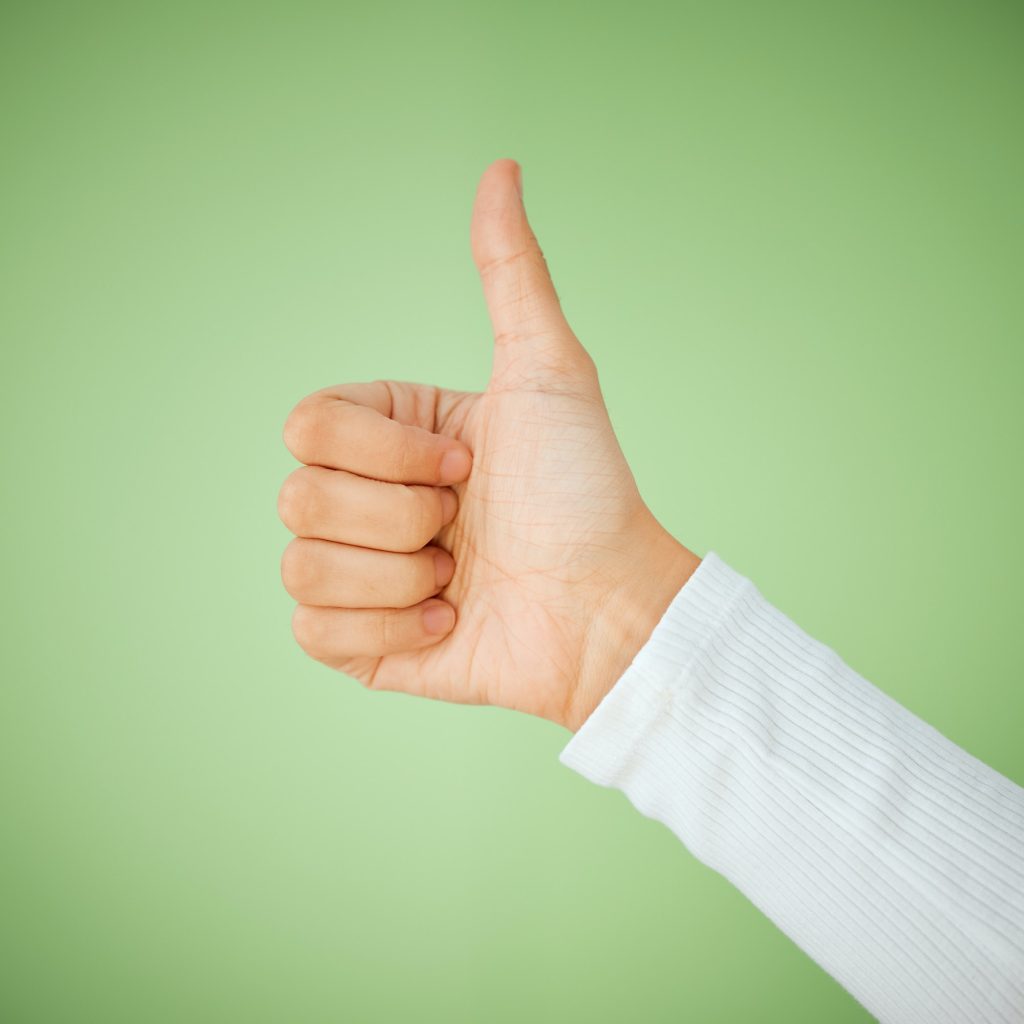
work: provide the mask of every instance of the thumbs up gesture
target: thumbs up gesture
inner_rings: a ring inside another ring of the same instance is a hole
[[[301,400],[285,422],[285,443],[302,465],[286,479],[279,498],[280,516],[294,535],[282,558],[283,583],[297,603],[292,626],[299,645],[312,657],[376,690],[395,690],[450,701],[494,704],[542,716],[575,731],[623,672],[700,560],[665,532],[644,503],[612,430],[593,361],[564,318],[544,257],[523,209],[520,166],[500,159],[482,175],[472,215],[471,242],[494,332],[493,372],[485,392],[471,393],[406,382],[379,381],[326,388]]]

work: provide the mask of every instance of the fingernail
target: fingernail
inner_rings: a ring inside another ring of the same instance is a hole
[[[462,481],[468,476],[471,466],[471,457],[464,448],[450,450],[443,455],[439,470],[442,483],[453,483]]]
[[[425,608],[422,614],[423,625],[426,632],[433,635],[442,635],[447,633],[452,629],[455,619],[454,609],[448,604],[439,602],[430,605]]]
[[[453,520],[458,510],[458,500],[454,492],[449,489],[445,488],[440,491],[441,496],[442,518],[442,525],[446,525]]]
[[[522,166],[517,161],[516,166],[515,179],[516,185],[520,198],[523,198]]]
[[[439,549],[434,555],[436,586],[442,587],[448,584],[453,577],[455,566],[454,560],[448,552]]]

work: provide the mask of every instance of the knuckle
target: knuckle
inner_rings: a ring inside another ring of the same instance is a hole
[[[296,538],[287,545],[281,558],[281,576],[284,587],[289,594],[298,600],[301,596],[310,592],[315,582],[316,568],[309,546],[301,539]]]
[[[307,606],[299,604],[294,611],[292,619],[292,629],[295,640],[302,649],[312,657],[317,658],[321,640],[321,632],[315,610]]]
[[[414,455],[409,446],[404,439],[389,439],[389,443],[382,447],[382,456],[396,480],[407,480],[416,470]]]
[[[283,523],[290,529],[295,523],[301,501],[299,491],[301,485],[297,482],[295,473],[291,473],[285,480],[280,489],[278,496],[278,514]]]
[[[486,278],[496,273],[506,272],[520,268],[525,264],[539,264],[546,270],[546,262],[536,238],[531,236],[526,244],[515,250],[492,256],[482,261],[479,266],[479,273]]]
[[[379,649],[385,651],[389,649],[393,636],[394,631],[393,627],[392,616],[385,612],[380,612],[376,619],[376,644]]]
[[[306,461],[315,448],[320,419],[318,407],[305,399],[294,407],[286,420],[283,432],[284,443],[290,452],[301,461]]]
[[[309,521],[313,509],[315,492],[313,479],[308,467],[303,467],[290,474],[286,479],[280,490],[278,500],[278,514],[285,526],[294,533],[300,533]]]
[[[407,428],[403,427],[390,434],[381,446],[381,457],[394,479],[401,481],[423,481],[427,479],[436,479],[437,458],[432,445],[426,444],[423,439]]]
[[[404,486],[403,508],[400,519],[399,542],[403,551],[414,552],[426,545],[436,532],[440,523],[439,501],[430,493],[432,489],[419,486]]]
[[[433,553],[429,551],[422,554],[418,553],[408,561],[395,588],[397,607],[407,608],[417,604],[437,590]]]
[[[400,650],[404,647],[402,625],[403,620],[402,613],[390,610],[380,614],[378,618],[378,640],[381,650],[386,651]]]
[[[435,549],[431,549],[417,559],[418,567],[416,575],[416,585],[413,599],[409,604],[415,604],[439,590],[437,583],[437,571],[435,563]]]
[[[595,372],[593,360],[576,338],[570,335],[557,335],[548,339],[548,343],[540,348],[536,355],[536,362],[546,371],[546,375],[554,378],[565,384],[569,391],[580,392],[580,378]]]

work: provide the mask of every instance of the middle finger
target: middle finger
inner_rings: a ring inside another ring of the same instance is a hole
[[[279,495],[279,512],[283,522],[296,536],[320,539],[396,552],[413,552],[425,546],[441,528],[453,519],[458,505],[454,492],[448,488],[388,483],[318,466],[305,466],[295,470],[286,480]]]

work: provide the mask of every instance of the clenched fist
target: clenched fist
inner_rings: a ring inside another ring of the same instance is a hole
[[[520,167],[512,160],[499,160],[484,171],[472,215],[471,241],[494,331],[493,371],[485,392],[471,393],[403,382],[378,381],[327,388],[302,399],[285,422],[285,443],[302,465],[286,479],[278,501],[282,520],[295,535],[281,561],[284,585],[298,603],[292,624],[298,642],[311,656],[375,689],[400,691],[451,701],[494,704],[539,715],[576,730],[626,668],[700,560],[663,530],[642,500],[610,424],[593,362],[567,323],[522,203]]]

